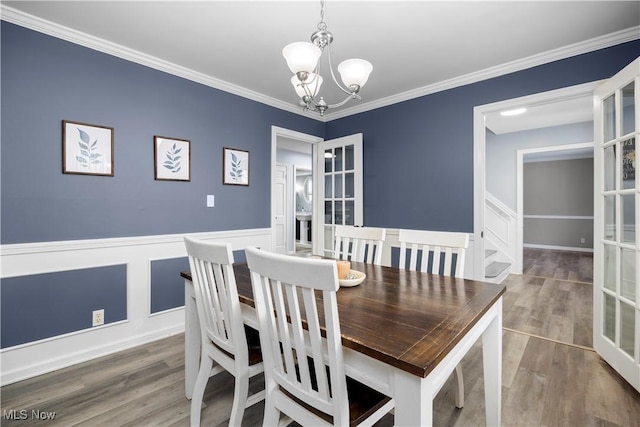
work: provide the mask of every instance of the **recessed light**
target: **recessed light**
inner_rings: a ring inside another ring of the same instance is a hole
[[[511,110],[508,110],[500,112],[500,115],[505,116],[514,116],[522,114],[526,112],[528,110],[527,109],[523,107],[524,108],[519,108]]]

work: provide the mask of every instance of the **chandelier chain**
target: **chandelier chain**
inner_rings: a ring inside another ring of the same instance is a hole
[[[318,30],[323,31],[325,31],[327,29],[327,25],[324,21],[324,12],[325,0],[321,0],[320,20],[320,21],[317,25]]]

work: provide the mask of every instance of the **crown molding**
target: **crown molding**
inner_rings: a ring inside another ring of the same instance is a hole
[[[329,112],[325,116],[329,121],[387,106],[442,91],[492,78],[575,56],[635,40],[640,39],[640,26],[636,26],[607,35],[594,38],[507,63],[443,81],[370,102],[364,103],[345,109],[334,112]]]
[[[180,77],[198,83],[252,100],[283,110],[302,115],[314,119],[319,119],[309,112],[304,112],[297,106],[230,83],[144,53],[43,19],[2,4],[0,4],[0,16],[2,20],[36,31],[129,61]]]
[[[631,28],[552,50],[543,53],[464,75],[373,101],[361,104],[334,112],[327,113],[324,117],[320,117],[315,113],[303,110],[298,106],[227,82],[158,58],[34,16],[0,3],[0,16],[2,20],[86,47],[183,78],[305,117],[325,122],[376,109],[442,91],[496,77],[544,64],[635,40],[640,39],[640,25]]]

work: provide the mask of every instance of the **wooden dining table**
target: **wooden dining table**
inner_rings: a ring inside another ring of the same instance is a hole
[[[351,268],[366,273],[366,279],[358,286],[339,288],[337,294],[345,367],[347,375],[395,399],[394,424],[400,426],[432,426],[433,399],[461,360],[481,336],[482,342],[485,400],[487,425],[501,425],[502,315],[502,297],[506,286],[361,263],[352,262]],[[190,399],[198,369],[201,336],[190,273],[182,271],[181,275],[185,280],[185,393]],[[245,264],[235,264],[234,268],[244,321],[250,326],[257,328],[249,268]]]

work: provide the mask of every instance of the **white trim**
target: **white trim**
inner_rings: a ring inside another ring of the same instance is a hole
[[[150,309],[151,284],[150,265],[152,261],[185,257],[186,251],[183,241],[185,234],[205,240],[230,242],[235,250],[242,249],[250,245],[272,249],[271,228],[211,232],[118,238],[0,245],[1,278],[6,278],[123,264],[127,265],[127,316],[125,320],[10,347],[0,350],[1,367],[0,382],[4,385],[136,346],[182,332],[184,328],[184,307],[178,307],[151,314]]]
[[[111,55],[221,90],[274,107],[323,122],[337,119],[435,93],[507,74],[635,40],[640,38],[640,26],[634,27],[551,50],[546,52],[446,80],[374,101],[359,104],[352,107],[328,113],[323,117],[311,112],[304,112],[299,106],[230,83],[126,47],[37,17],[0,3],[0,16],[2,20]]]
[[[640,26],[630,28],[587,40],[503,64],[415,89],[370,102],[359,104],[349,108],[325,114],[325,118],[329,121],[364,112],[439,92],[493,78],[575,56],[639,39],[640,35]]]
[[[516,256],[520,266],[522,265],[523,256],[524,234],[524,158],[527,154],[571,150],[582,150],[586,148],[594,148],[594,142],[586,142],[584,143],[568,144],[552,146],[539,147],[528,149],[517,150],[517,165],[517,182],[516,187],[517,195],[517,226],[518,238],[517,252]],[[592,89],[587,92],[591,95],[600,82],[596,82],[588,85]],[[582,90],[577,88],[575,90]]]
[[[550,245],[527,244],[522,245],[527,248],[533,248],[544,249],[564,251],[583,252],[592,253],[594,252],[593,248],[575,247],[556,246]]]
[[[1,19],[8,22],[86,47],[101,52],[199,83],[214,88],[287,111],[315,119],[319,119],[316,113],[305,112],[295,104],[282,101],[277,99],[213,77],[141,52],[43,19],[5,5],[1,3],[0,8]]]
[[[524,220],[525,219],[555,219],[578,220],[593,220],[595,216],[582,216],[560,215],[523,215]]]
[[[486,187],[485,178],[485,158],[486,142],[485,115],[507,109],[513,109],[525,105],[529,106],[537,104],[552,103],[564,99],[568,99],[586,96],[592,96],[594,90],[603,81],[595,81],[559,89],[474,107],[474,225],[475,257],[473,265],[476,272],[483,271],[484,259],[484,242],[481,236],[485,228],[484,208]],[[522,271],[522,247],[523,243],[522,224],[518,223],[519,230],[517,246],[519,253],[515,260],[512,272],[520,275]],[[520,214],[523,210],[521,205],[519,205],[516,212]],[[474,277],[481,281],[484,277]],[[520,182],[517,188],[522,188]]]

